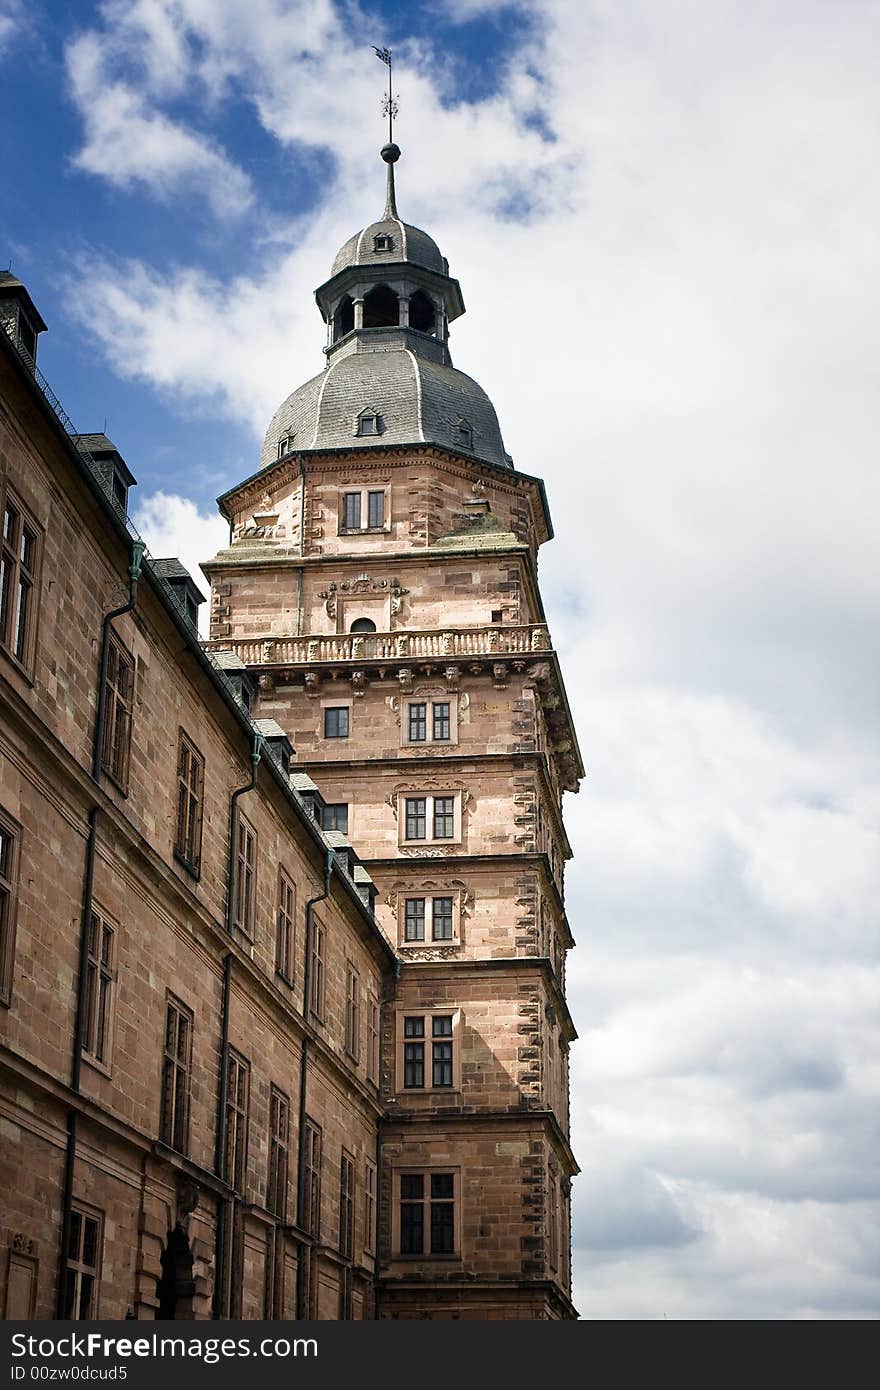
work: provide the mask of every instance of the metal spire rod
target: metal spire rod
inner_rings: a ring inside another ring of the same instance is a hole
[[[389,124],[388,137],[388,143],[393,144],[393,122],[397,115],[399,109],[398,98],[393,94],[392,79],[392,57],[391,50],[386,47],[380,48],[373,44],[373,49],[377,56],[388,68],[388,92],[382,103],[383,114],[387,115]]]

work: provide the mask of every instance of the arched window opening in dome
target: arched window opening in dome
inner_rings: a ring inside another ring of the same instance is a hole
[[[470,424],[465,420],[461,419],[457,421],[455,428],[455,438],[458,445],[463,448],[470,450],[473,446],[473,430]]]
[[[370,290],[364,298],[363,313],[363,324],[365,328],[396,326],[399,322],[399,302],[397,294],[386,285],[379,285]]]
[[[295,438],[295,434],[289,431],[282,435],[278,442],[277,451],[277,458],[281,459],[294,450]]]
[[[375,253],[389,253],[393,251],[394,247],[394,238],[389,234],[378,234],[374,236],[373,247]]]
[[[434,334],[436,330],[436,315],[434,305],[429,296],[423,290],[418,290],[410,297],[409,308],[409,326],[423,333]]]
[[[334,316],[334,341],[338,340],[354,329],[354,306],[350,295],[344,295],[337,306]]]
[[[366,633],[375,633],[377,629],[374,621],[366,617],[360,618],[353,621],[350,627],[351,634]]]

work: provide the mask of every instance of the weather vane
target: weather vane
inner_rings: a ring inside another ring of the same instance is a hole
[[[382,100],[382,113],[388,117],[389,127],[388,142],[393,144],[393,121],[397,117],[399,108],[399,100],[398,95],[393,94],[392,85],[392,57],[391,50],[386,47],[379,48],[373,44],[373,49],[377,56],[388,68],[388,91]]]

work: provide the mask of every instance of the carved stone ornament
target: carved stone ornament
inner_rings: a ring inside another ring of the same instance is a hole
[[[318,674],[313,671],[306,671],[304,674],[304,682],[307,695],[314,698],[318,695],[320,683]]]
[[[398,682],[403,693],[411,693],[413,686],[413,672],[407,668],[401,668],[398,672]]]
[[[262,694],[270,694],[274,692],[275,688],[275,676],[269,673],[262,673],[259,677],[258,685]]]
[[[15,1233],[12,1238],[11,1247],[13,1252],[33,1256],[37,1254],[37,1246],[34,1240],[27,1237],[22,1233]]]
[[[191,1216],[199,1202],[200,1188],[198,1184],[189,1177],[182,1176],[178,1178],[176,1194],[176,1224],[185,1230]]]
[[[461,949],[458,945],[441,947],[427,948],[419,948],[405,947],[405,959],[410,960],[428,962],[445,960],[456,956]]]
[[[396,616],[400,611],[403,597],[410,592],[408,588],[402,586],[396,578],[372,578],[365,572],[350,580],[330,583],[327,589],[319,592],[318,597],[325,599],[325,608],[329,617],[335,620],[337,613],[337,600],[341,597],[388,594],[390,598],[390,611],[392,616]]]
[[[450,666],[445,669],[444,674],[447,692],[452,693],[458,690],[460,679],[460,671],[458,667]]]
[[[364,671],[354,671],[351,676],[351,682],[355,698],[363,697],[365,692],[366,680]]]
[[[505,663],[494,663],[492,668],[494,684],[496,688],[501,689],[506,688],[508,684],[508,672]]]

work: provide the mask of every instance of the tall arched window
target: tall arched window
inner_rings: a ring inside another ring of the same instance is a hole
[[[344,295],[337,306],[334,316],[334,342],[353,330],[354,325],[354,308],[352,298],[348,295]]]
[[[425,333],[433,334],[436,329],[436,317],[434,304],[428,295],[422,290],[418,290],[410,297],[409,308],[409,326]]]
[[[376,625],[370,618],[358,618],[352,622],[350,629],[350,633],[376,633]]]
[[[363,324],[366,328],[398,325],[399,320],[399,303],[397,294],[386,285],[377,285],[364,297]]]

